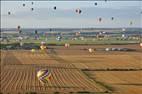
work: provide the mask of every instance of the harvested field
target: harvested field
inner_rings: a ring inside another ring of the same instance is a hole
[[[142,75],[141,76],[142,70],[130,71],[119,71],[119,69],[142,69],[142,65],[141,50],[138,45],[120,45],[120,47],[127,47],[136,49],[138,51],[130,52],[116,52],[96,51],[92,52],[94,53],[90,53],[84,49],[93,48],[97,49],[101,48],[112,47],[116,47],[119,45],[99,45],[91,46],[71,46],[70,48],[66,48],[62,46],[50,46],[46,53],[38,50],[34,53],[28,50],[2,50],[0,60],[1,58],[1,92],[5,94],[6,93],[14,94],[32,92],[50,94],[58,93],[65,94],[81,92],[95,92],[103,94],[117,93],[122,94],[139,94],[142,92],[141,89],[142,80],[140,79]],[[51,70],[52,77],[50,82],[44,85],[37,79],[36,74],[38,70],[43,68],[47,68]],[[118,71],[109,71],[104,69],[118,69]],[[92,71],[98,69],[104,71]],[[107,87],[111,86],[114,90]],[[85,71],[84,69],[88,69],[90,71]]]
[[[124,72],[116,71],[98,71],[100,72],[96,71],[98,72],[92,71],[88,71],[90,72],[86,72],[91,78],[95,80],[111,87],[112,87],[117,94],[141,94],[142,90],[141,87],[142,89],[142,71],[122,71]]]

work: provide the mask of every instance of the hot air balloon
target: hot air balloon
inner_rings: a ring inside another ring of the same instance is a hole
[[[45,50],[46,48],[46,43],[42,41],[41,44],[40,48],[41,50]]]
[[[23,7],[25,7],[25,4],[23,4]]]
[[[142,43],[140,43],[140,47],[142,48]]]
[[[20,30],[22,28],[19,26],[17,26],[17,30],[19,31],[20,34]]]
[[[78,36],[80,35],[80,32],[76,32],[75,35]]]
[[[114,17],[111,17],[111,20],[114,20]]]
[[[78,9],[76,9],[76,13],[81,14],[82,10]]]
[[[79,14],[83,11],[79,10]]]
[[[51,79],[51,75],[52,76],[50,71],[48,70],[50,69],[42,69],[37,72],[37,77],[39,81],[43,84],[49,83]]]
[[[33,9],[35,8],[31,8],[31,11],[35,10]]]
[[[97,2],[95,2],[95,5],[97,5]]]
[[[103,21],[102,20],[102,18],[99,18],[99,22]]]
[[[11,15],[11,12],[8,12],[8,15]]]
[[[94,50],[92,48],[89,48],[88,50],[91,54]]]
[[[31,49],[31,52],[34,53],[35,51],[35,49]]]
[[[35,2],[31,2],[32,6],[34,3]]]
[[[56,39],[56,40],[61,41],[62,37],[60,36],[59,35]]]
[[[54,10],[56,10],[56,6],[54,6]]]
[[[69,43],[65,43],[65,47],[67,48],[71,46],[70,45]]]

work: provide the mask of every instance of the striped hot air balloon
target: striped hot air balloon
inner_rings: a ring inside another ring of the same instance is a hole
[[[42,69],[37,72],[37,77],[40,82],[44,84],[48,83],[51,79],[51,71],[50,73],[49,69]]]

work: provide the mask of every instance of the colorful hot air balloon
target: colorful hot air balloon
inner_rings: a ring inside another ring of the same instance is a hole
[[[51,79],[51,75],[52,76],[50,71],[48,70],[50,69],[42,69],[37,72],[37,77],[40,82],[44,84],[49,83]]]

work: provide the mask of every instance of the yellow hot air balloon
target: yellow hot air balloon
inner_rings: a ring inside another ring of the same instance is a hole
[[[30,49],[32,50],[30,51],[34,53],[35,51],[35,49]]]
[[[42,69],[37,72],[37,77],[40,82],[44,84],[49,83],[51,79],[51,75],[52,76],[50,71],[48,70],[50,69]]]

